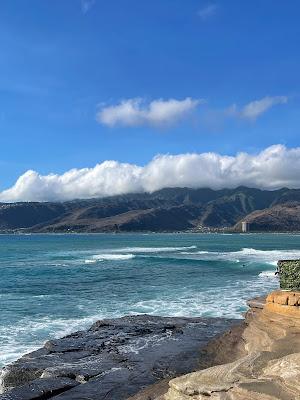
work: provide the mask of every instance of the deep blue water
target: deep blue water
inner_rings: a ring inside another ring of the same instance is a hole
[[[10,362],[21,355],[42,345],[44,341],[88,326],[97,319],[137,313],[148,313],[162,315],[207,316],[239,317],[246,308],[245,300],[254,296],[265,293],[278,286],[278,281],[274,275],[276,260],[284,258],[300,258],[300,235],[257,234],[235,235],[207,234],[122,234],[116,235],[100,234],[96,235],[0,235],[0,365]]]

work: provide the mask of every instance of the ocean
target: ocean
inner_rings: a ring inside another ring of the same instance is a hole
[[[141,313],[166,316],[203,316],[241,318],[246,308],[246,299],[266,293],[278,286],[278,280],[274,273],[278,259],[300,258],[300,235],[280,234],[249,234],[95,234],[41,235],[0,235],[0,367],[41,346],[46,341],[89,326],[98,319]]]

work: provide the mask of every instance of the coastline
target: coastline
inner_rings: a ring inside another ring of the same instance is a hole
[[[213,337],[226,331],[232,326],[239,326],[242,321],[222,318],[157,317],[146,315],[138,315],[97,321],[88,330],[75,332],[62,338],[46,342],[44,347],[25,355],[15,362],[5,367],[2,374],[2,389],[4,393],[0,396],[0,400],[16,399],[39,399],[40,390],[47,393],[47,398],[56,398],[61,391],[59,398],[72,399],[126,399],[146,387],[163,379],[169,379],[198,369],[202,358],[200,349],[207,345]]]
[[[67,235],[49,236],[8,236],[1,239],[2,248],[1,269],[3,278],[1,284],[1,299],[4,312],[0,328],[0,334],[5,338],[2,348],[2,365],[15,360],[26,352],[42,346],[47,339],[56,338],[80,329],[84,329],[98,319],[105,318],[115,318],[130,314],[147,314],[166,316],[204,316],[234,318],[240,318],[241,312],[246,311],[246,300],[277,287],[277,278],[271,276],[275,268],[273,260],[286,258],[291,254],[288,249],[297,249],[299,245],[299,236],[267,236],[263,241],[261,236],[253,235],[228,236],[224,235],[136,235],[109,236],[105,235],[79,235],[74,236]],[[129,260],[93,261],[93,263],[84,263],[86,259],[90,260],[103,254],[134,254],[135,258]],[[218,287],[222,302],[217,306],[215,291],[210,287]],[[76,292],[80,291],[80,297],[76,296],[72,286],[76,283]],[[181,247],[194,245],[198,247],[190,250]],[[178,248],[194,254],[181,254]],[[19,311],[16,315],[13,309],[17,306]],[[173,248],[175,251],[162,252]],[[136,284],[132,288],[132,278]],[[61,277],[65,280],[62,286]],[[283,241],[288,244],[283,247]]]
[[[47,342],[43,348],[24,356],[7,367],[2,377],[2,384],[7,390],[0,396],[0,400],[32,400],[36,399],[85,400],[201,400],[209,398],[216,400],[297,400],[300,395],[299,379],[300,375],[300,343],[298,338],[300,330],[300,292],[290,292],[277,290],[266,297],[259,297],[248,301],[248,310],[243,321],[227,320],[227,327],[224,319],[156,317],[146,315],[125,317],[119,319],[98,321],[88,330],[74,333],[63,338]]]
[[[209,398],[216,400],[298,400],[300,396],[300,344],[299,340],[300,324],[300,291],[294,291],[276,290],[268,295],[265,300],[262,298],[254,299],[248,302],[250,308],[245,317],[244,329],[239,339],[233,347],[235,351],[230,360],[225,360],[209,368],[185,375],[171,380],[166,391],[161,396],[149,397],[153,400],[203,400]],[[134,400],[147,400],[141,397]]]
[[[276,235],[300,235],[300,231],[251,231],[247,232],[229,231],[165,231],[127,231],[105,232],[79,232],[75,231],[69,232],[34,232],[10,231],[6,232],[4,231],[0,231],[0,235],[6,235],[39,236],[67,235],[106,235],[137,235],[135,234],[144,235],[180,235],[184,234],[199,235],[237,235],[245,236],[253,234],[258,235],[263,235],[267,234]]]
[[[37,273],[39,289],[29,293],[32,303],[38,305],[36,316],[42,311],[46,315],[53,311],[52,305],[60,304],[56,319],[63,309],[68,318],[79,304],[82,308],[81,313],[93,313],[91,301],[96,300],[94,310],[101,308],[106,311],[104,315],[98,312],[97,317],[115,319],[97,324],[96,328],[70,334],[63,339],[51,340],[42,348],[24,356],[6,369],[7,374],[3,377],[6,388],[15,386],[14,392],[3,395],[2,400],[17,392],[20,399],[24,400],[24,390],[29,390],[30,396],[38,387],[49,397],[65,396],[81,391],[77,398],[81,400],[90,383],[94,388],[96,399],[100,398],[97,380],[110,387],[123,380],[125,386],[131,381],[126,397],[134,395],[144,388],[161,380],[167,382],[177,376],[232,360],[232,335],[225,335],[223,342],[224,351],[220,351],[220,341],[211,342],[215,334],[221,334],[228,329],[232,321],[220,319],[219,331],[215,329],[218,319],[194,318],[208,308],[216,313],[206,315],[236,317],[244,308],[239,307],[247,298],[268,292],[278,286],[277,277],[271,283],[269,270],[274,271],[273,260],[290,256],[292,251],[297,253],[298,239],[287,236],[288,244],[284,250],[282,237],[276,239],[270,235],[263,241],[254,235],[244,234],[239,239],[217,235],[197,241],[194,234],[175,241],[175,236],[158,234],[159,240],[148,236],[125,239],[118,236],[115,245],[109,239],[86,238],[90,246],[87,250],[85,241],[57,238],[57,240],[13,239],[7,238],[8,249],[20,248],[20,271],[14,259],[3,257],[8,276],[24,276],[18,273],[24,271],[28,281],[24,288],[30,288]],[[84,265],[85,260],[105,254],[124,254],[137,253],[132,260],[107,261]],[[172,315],[172,305],[179,315],[185,315],[191,318],[141,316],[118,318],[120,316],[147,310],[147,304],[150,312],[156,307],[160,311],[156,315]],[[128,295],[124,285],[128,281],[128,290],[133,290],[139,302],[142,296],[146,303],[137,303],[134,298],[129,308],[123,310],[118,295]],[[115,299],[104,295],[108,279],[112,284]],[[20,333],[15,324],[10,326],[10,338]],[[77,293],[79,288],[83,294],[87,288],[89,295],[80,302]],[[132,286],[132,277],[137,277],[134,283],[143,282],[141,288],[146,292],[138,292],[137,285]],[[178,288],[169,295],[163,298],[165,288]],[[49,252],[49,266],[44,270],[47,260],[44,256],[45,246]],[[110,309],[105,310],[106,303],[120,315],[110,315]],[[61,277],[71,273],[73,279],[62,282]],[[58,302],[57,293],[64,295],[60,299],[67,299],[69,303]],[[22,329],[30,327],[22,320],[17,325]],[[238,343],[244,332],[240,332],[234,337]],[[139,354],[141,343],[145,341],[151,345],[142,346],[142,354]],[[93,286],[98,278],[106,284]],[[210,290],[205,291],[205,278],[209,283]],[[36,267],[30,254],[37,255]],[[207,347],[205,355],[198,350]],[[197,325],[197,335],[193,338],[194,330]],[[87,278],[85,287],[79,286]],[[151,286],[156,278],[158,286]],[[122,399],[119,394],[111,399]],[[217,280],[222,270],[221,282]],[[33,274],[28,274],[28,265]],[[145,359],[152,363],[145,365]],[[51,286],[46,286],[51,278]],[[153,304],[153,299],[161,302]],[[72,261],[66,263],[66,257]],[[130,356],[127,348],[131,347]],[[189,330],[190,323],[194,328]],[[207,267],[204,259],[208,259]],[[25,246],[20,246],[22,240]],[[17,340],[23,340],[21,335]]]

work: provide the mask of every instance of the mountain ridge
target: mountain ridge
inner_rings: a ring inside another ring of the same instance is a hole
[[[44,233],[53,232],[109,232],[152,231],[156,232],[196,230],[201,231],[226,229],[234,231],[240,230],[241,220],[246,220],[257,231],[300,231],[300,189],[292,189],[284,188],[271,191],[240,186],[233,189],[225,189],[215,190],[207,188],[196,189],[186,188],[166,188],[150,193],[140,193],[126,194],[102,198],[86,199],[79,199],[62,202],[32,202],[0,203],[0,232],[16,232],[20,231]]]

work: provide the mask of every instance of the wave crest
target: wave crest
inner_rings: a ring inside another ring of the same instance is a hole
[[[275,271],[263,271],[258,274],[259,277],[268,278],[277,278],[275,274]]]
[[[133,253],[153,253],[168,252],[172,252],[184,250],[194,249],[197,247],[194,245],[190,246],[176,247],[128,247],[114,250],[112,251],[116,253],[123,252],[128,253],[126,252]]]
[[[240,250],[227,252],[203,251],[198,251],[192,252],[184,251],[179,254],[183,256],[186,255],[195,259],[206,261],[229,261],[239,263],[259,263],[268,264],[273,266],[277,266],[277,261],[281,259],[300,259],[300,250],[295,249],[289,250],[260,250],[252,248],[243,248]]]
[[[98,255],[94,255],[91,260],[95,262],[96,261],[103,261],[108,260],[106,261],[115,260],[127,260],[135,258],[135,255],[133,254],[100,254]]]

